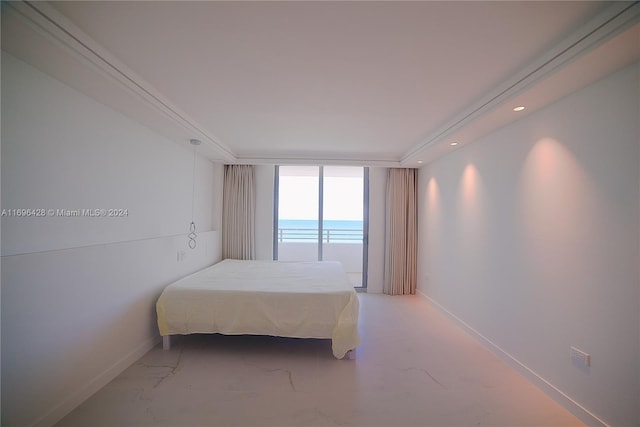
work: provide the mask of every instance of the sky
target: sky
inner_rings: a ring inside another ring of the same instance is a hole
[[[363,177],[324,176],[324,220],[363,220]],[[318,176],[284,176],[280,175],[279,180],[279,219],[318,219]]]

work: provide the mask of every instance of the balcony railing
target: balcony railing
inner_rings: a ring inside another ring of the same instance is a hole
[[[334,229],[328,228],[322,230],[322,239],[323,243],[362,243],[363,239],[363,229]],[[286,229],[278,228],[278,242],[317,242],[318,238],[318,229],[308,228],[298,228],[298,229],[284,228]]]

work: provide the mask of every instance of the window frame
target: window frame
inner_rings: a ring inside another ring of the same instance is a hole
[[[361,286],[355,286],[356,289],[366,289],[368,280],[368,255],[369,233],[369,167],[363,167],[363,232],[362,245],[363,249],[362,260],[362,282]],[[309,165],[318,167],[318,184],[319,188],[318,203],[318,261],[322,261],[323,255],[323,225],[324,187],[324,165]],[[278,256],[279,189],[279,179],[280,175],[279,171],[280,165],[274,165],[273,227],[273,260],[277,262]]]

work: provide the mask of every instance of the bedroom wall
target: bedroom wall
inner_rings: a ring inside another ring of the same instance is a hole
[[[419,289],[473,332],[527,376],[590,423],[598,422],[576,406],[579,405],[610,425],[627,426],[640,424],[640,350],[639,200],[640,70],[637,63],[422,168],[419,173]],[[591,354],[591,367],[581,366],[570,358],[570,345]],[[566,394],[566,399],[550,386]]]
[[[386,188],[386,178],[387,168],[369,167],[370,189],[370,217],[368,287],[366,292],[375,293],[381,293],[383,286],[384,248],[384,218],[385,214],[384,205],[384,200]],[[273,165],[256,165],[256,190],[257,194],[256,201],[256,257],[260,260],[273,260],[273,215],[274,177],[275,169]]]
[[[2,425],[51,425],[155,345],[159,338],[155,321],[155,301],[165,285],[220,258],[219,231],[222,167],[199,156],[196,163],[195,220],[198,227],[197,249],[189,250],[186,236],[191,218],[193,152],[187,147],[180,146],[70,88],[3,52],[2,57],[2,146],[1,185],[2,209],[34,208],[51,209],[128,209],[126,217],[69,217],[48,213],[43,217],[2,217]]]

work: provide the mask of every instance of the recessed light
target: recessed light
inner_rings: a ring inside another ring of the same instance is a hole
[[[451,141],[450,146],[457,146],[458,144],[458,142],[454,142],[456,141],[452,142]]]
[[[522,111],[526,108],[523,106],[518,106],[514,108],[513,107],[513,111],[518,112]]]
[[[419,164],[423,164],[423,161],[422,160],[418,160],[417,163]]]

